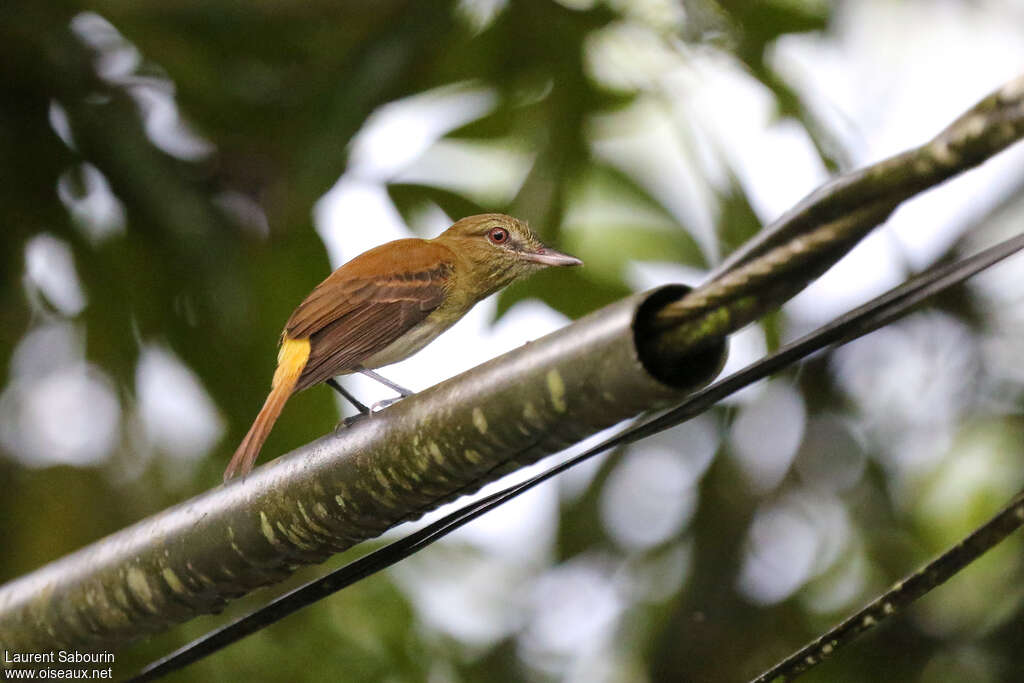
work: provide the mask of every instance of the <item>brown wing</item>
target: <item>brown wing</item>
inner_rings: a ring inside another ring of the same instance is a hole
[[[370,356],[386,347],[423,320],[443,302],[453,268],[453,255],[446,247],[418,239],[407,239],[390,243],[364,253],[341,267],[314,289],[290,317],[285,328],[285,336],[295,339],[309,337],[311,344],[310,356],[295,388],[296,392],[332,377],[352,370]]]

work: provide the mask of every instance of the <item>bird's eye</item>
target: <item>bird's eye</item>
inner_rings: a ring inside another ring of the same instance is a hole
[[[488,239],[495,244],[502,244],[508,241],[509,235],[508,231],[503,228],[497,227],[491,229],[487,234]]]

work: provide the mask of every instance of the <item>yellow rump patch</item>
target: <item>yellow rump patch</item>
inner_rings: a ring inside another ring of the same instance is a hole
[[[301,374],[308,360],[310,353],[310,342],[308,338],[298,339],[293,339],[285,337],[281,345],[278,355],[278,365],[273,378],[273,387],[279,386],[282,382],[289,381],[293,384]]]

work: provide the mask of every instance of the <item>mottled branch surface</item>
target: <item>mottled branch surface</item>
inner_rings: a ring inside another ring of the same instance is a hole
[[[651,376],[636,353],[633,323],[639,309],[679,297],[687,288],[669,287],[618,302],[567,327],[359,421],[254,471],[251,475],[171,508],[0,588],[0,643],[12,651],[31,652],[57,648],[108,649],[198,615],[219,610],[228,600],[288,576],[297,566],[314,563],[454,498],[629,417],[682,396],[686,387],[668,385]],[[690,373],[701,384],[718,372],[724,347],[720,345],[703,360],[704,373]]]
[[[938,135],[925,144],[865,168],[840,176],[821,187],[735,252],[713,273],[708,282],[680,301],[666,307],[658,316],[659,324],[674,330],[658,338],[665,348],[689,348],[703,340],[732,332],[796,294],[856,245],[860,239],[885,220],[906,199],[978,165],[1024,137],[1024,75],[1008,83],[972,107]]]
[[[315,562],[407,520],[628,417],[665,405],[718,372],[723,336],[781,304],[836,261],[904,199],[986,159],[1024,135],[1024,77],[981,102],[929,144],[827,184],[727,262],[708,283],[685,297],[671,289],[617,303],[557,332],[405,400],[381,414],[323,438],[261,468],[243,480],[213,490],[152,517],[0,588],[0,643],[13,650],[114,649],[128,641],[222,607],[228,600],[286,577],[295,567]]]

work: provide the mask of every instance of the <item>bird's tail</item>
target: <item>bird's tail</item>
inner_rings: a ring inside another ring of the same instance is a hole
[[[246,435],[232,457],[224,473],[224,482],[237,475],[244,475],[251,471],[263,445],[286,402],[293,392],[299,378],[308,360],[310,352],[310,343],[308,339],[291,339],[285,336],[278,355],[278,365],[273,378],[271,390],[263,406]]]

